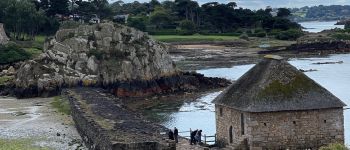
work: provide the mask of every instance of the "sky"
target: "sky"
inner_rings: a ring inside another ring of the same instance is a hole
[[[233,1],[237,3],[238,7],[253,9],[266,8],[266,6],[270,6],[274,8],[286,7],[291,8],[307,6],[324,5],[350,5],[350,0],[219,0],[216,2],[227,3]],[[212,2],[216,0],[197,0],[198,4],[203,4],[207,2]],[[125,2],[132,2],[136,0],[134,0],[122,0]],[[148,0],[137,0],[140,2],[146,2],[150,0]],[[118,0],[109,0],[110,2],[114,2]],[[163,0],[158,0],[161,1]]]

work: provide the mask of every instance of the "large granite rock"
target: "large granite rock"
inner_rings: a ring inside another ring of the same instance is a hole
[[[58,31],[54,38],[48,40],[44,46],[44,53],[37,58],[24,63],[17,72],[15,84],[16,88],[15,92],[18,97],[47,96],[58,94],[63,87],[84,86],[101,86],[109,89],[118,96],[141,96],[172,91],[193,89],[201,85],[198,81],[204,79],[202,76],[193,74],[185,74],[177,70],[168,53],[168,48],[165,44],[155,41],[144,33],[133,28],[111,23],[102,23],[104,24],[87,25],[83,25],[75,29],[63,29]],[[216,83],[212,82],[216,85],[223,82]]]
[[[8,43],[9,39],[7,36],[2,23],[0,23],[0,45],[3,45]]]

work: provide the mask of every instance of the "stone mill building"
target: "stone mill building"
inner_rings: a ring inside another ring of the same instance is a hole
[[[216,127],[218,144],[232,149],[249,149],[253,150],[268,149],[316,149],[324,145],[331,143],[344,143],[344,127],[343,108],[345,104],[331,93],[314,81],[305,75],[296,68],[279,56],[268,55],[261,61],[225,90],[214,100],[216,112]]]

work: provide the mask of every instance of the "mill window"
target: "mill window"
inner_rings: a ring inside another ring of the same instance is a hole
[[[223,115],[223,108],[220,107],[219,109],[219,113],[222,118]]]

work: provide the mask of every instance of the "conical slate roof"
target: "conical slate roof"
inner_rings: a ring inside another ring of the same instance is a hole
[[[327,90],[301,72],[296,68],[278,56],[273,56],[265,56],[265,58],[246,73],[219,95],[213,102],[218,105],[224,105],[239,110],[249,112],[266,112],[277,111],[300,110],[322,109],[327,108],[341,108],[346,106],[343,102]]]

